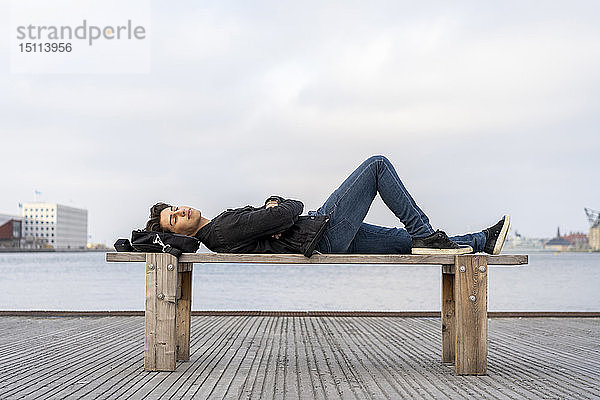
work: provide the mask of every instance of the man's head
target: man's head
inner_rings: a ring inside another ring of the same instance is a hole
[[[202,218],[200,211],[186,206],[174,206],[160,202],[153,205],[150,209],[150,218],[147,223],[145,230],[150,231],[169,232],[191,236],[195,234],[199,229]]]

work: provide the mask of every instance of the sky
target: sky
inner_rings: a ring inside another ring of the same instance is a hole
[[[21,214],[17,204],[34,199],[34,189],[42,193],[38,199],[87,209],[90,241],[109,244],[144,226],[150,206],[158,200],[197,207],[208,219],[228,208],[262,204],[270,194],[303,200],[305,213],[318,207],[363,160],[378,153],[386,156],[435,227],[451,234],[479,230],[495,223],[504,213],[511,213],[513,228],[526,237],[552,237],[559,225],[562,232],[589,230],[583,207],[600,209],[600,156],[600,3],[594,1],[415,2],[411,1],[221,1],[151,2],[150,67],[149,73],[115,74],[22,74],[10,72],[8,2],[0,2],[0,213]],[[377,196],[365,222],[389,226],[403,226]]]

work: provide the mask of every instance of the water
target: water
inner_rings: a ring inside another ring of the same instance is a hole
[[[194,269],[193,310],[440,310],[440,268],[435,266],[345,265],[317,265],[195,264]],[[1,253],[0,258],[0,310],[143,310],[145,293],[144,263],[105,263],[105,253]],[[516,267],[491,266],[489,270],[489,311],[600,311],[600,253],[538,253],[530,253],[530,265]]]

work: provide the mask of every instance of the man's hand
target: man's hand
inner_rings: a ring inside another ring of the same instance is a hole
[[[265,208],[269,208],[274,207],[278,205],[278,203],[276,200],[272,200],[268,202],[267,202],[265,206]],[[282,233],[277,233],[270,236],[276,239],[278,239],[281,237]]]

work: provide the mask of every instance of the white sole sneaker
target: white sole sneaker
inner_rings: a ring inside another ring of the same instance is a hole
[[[465,247],[461,247],[457,249],[447,249],[425,248],[412,248],[411,253],[414,255],[458,255],[472,253],[474,249],[470,246]]]
[[[493,253],[491,254],[496,255],[500,254],[502,248],[506,238],[510,225],[510,215],[506,214],[504,217],[504,223],[494,246]]]

